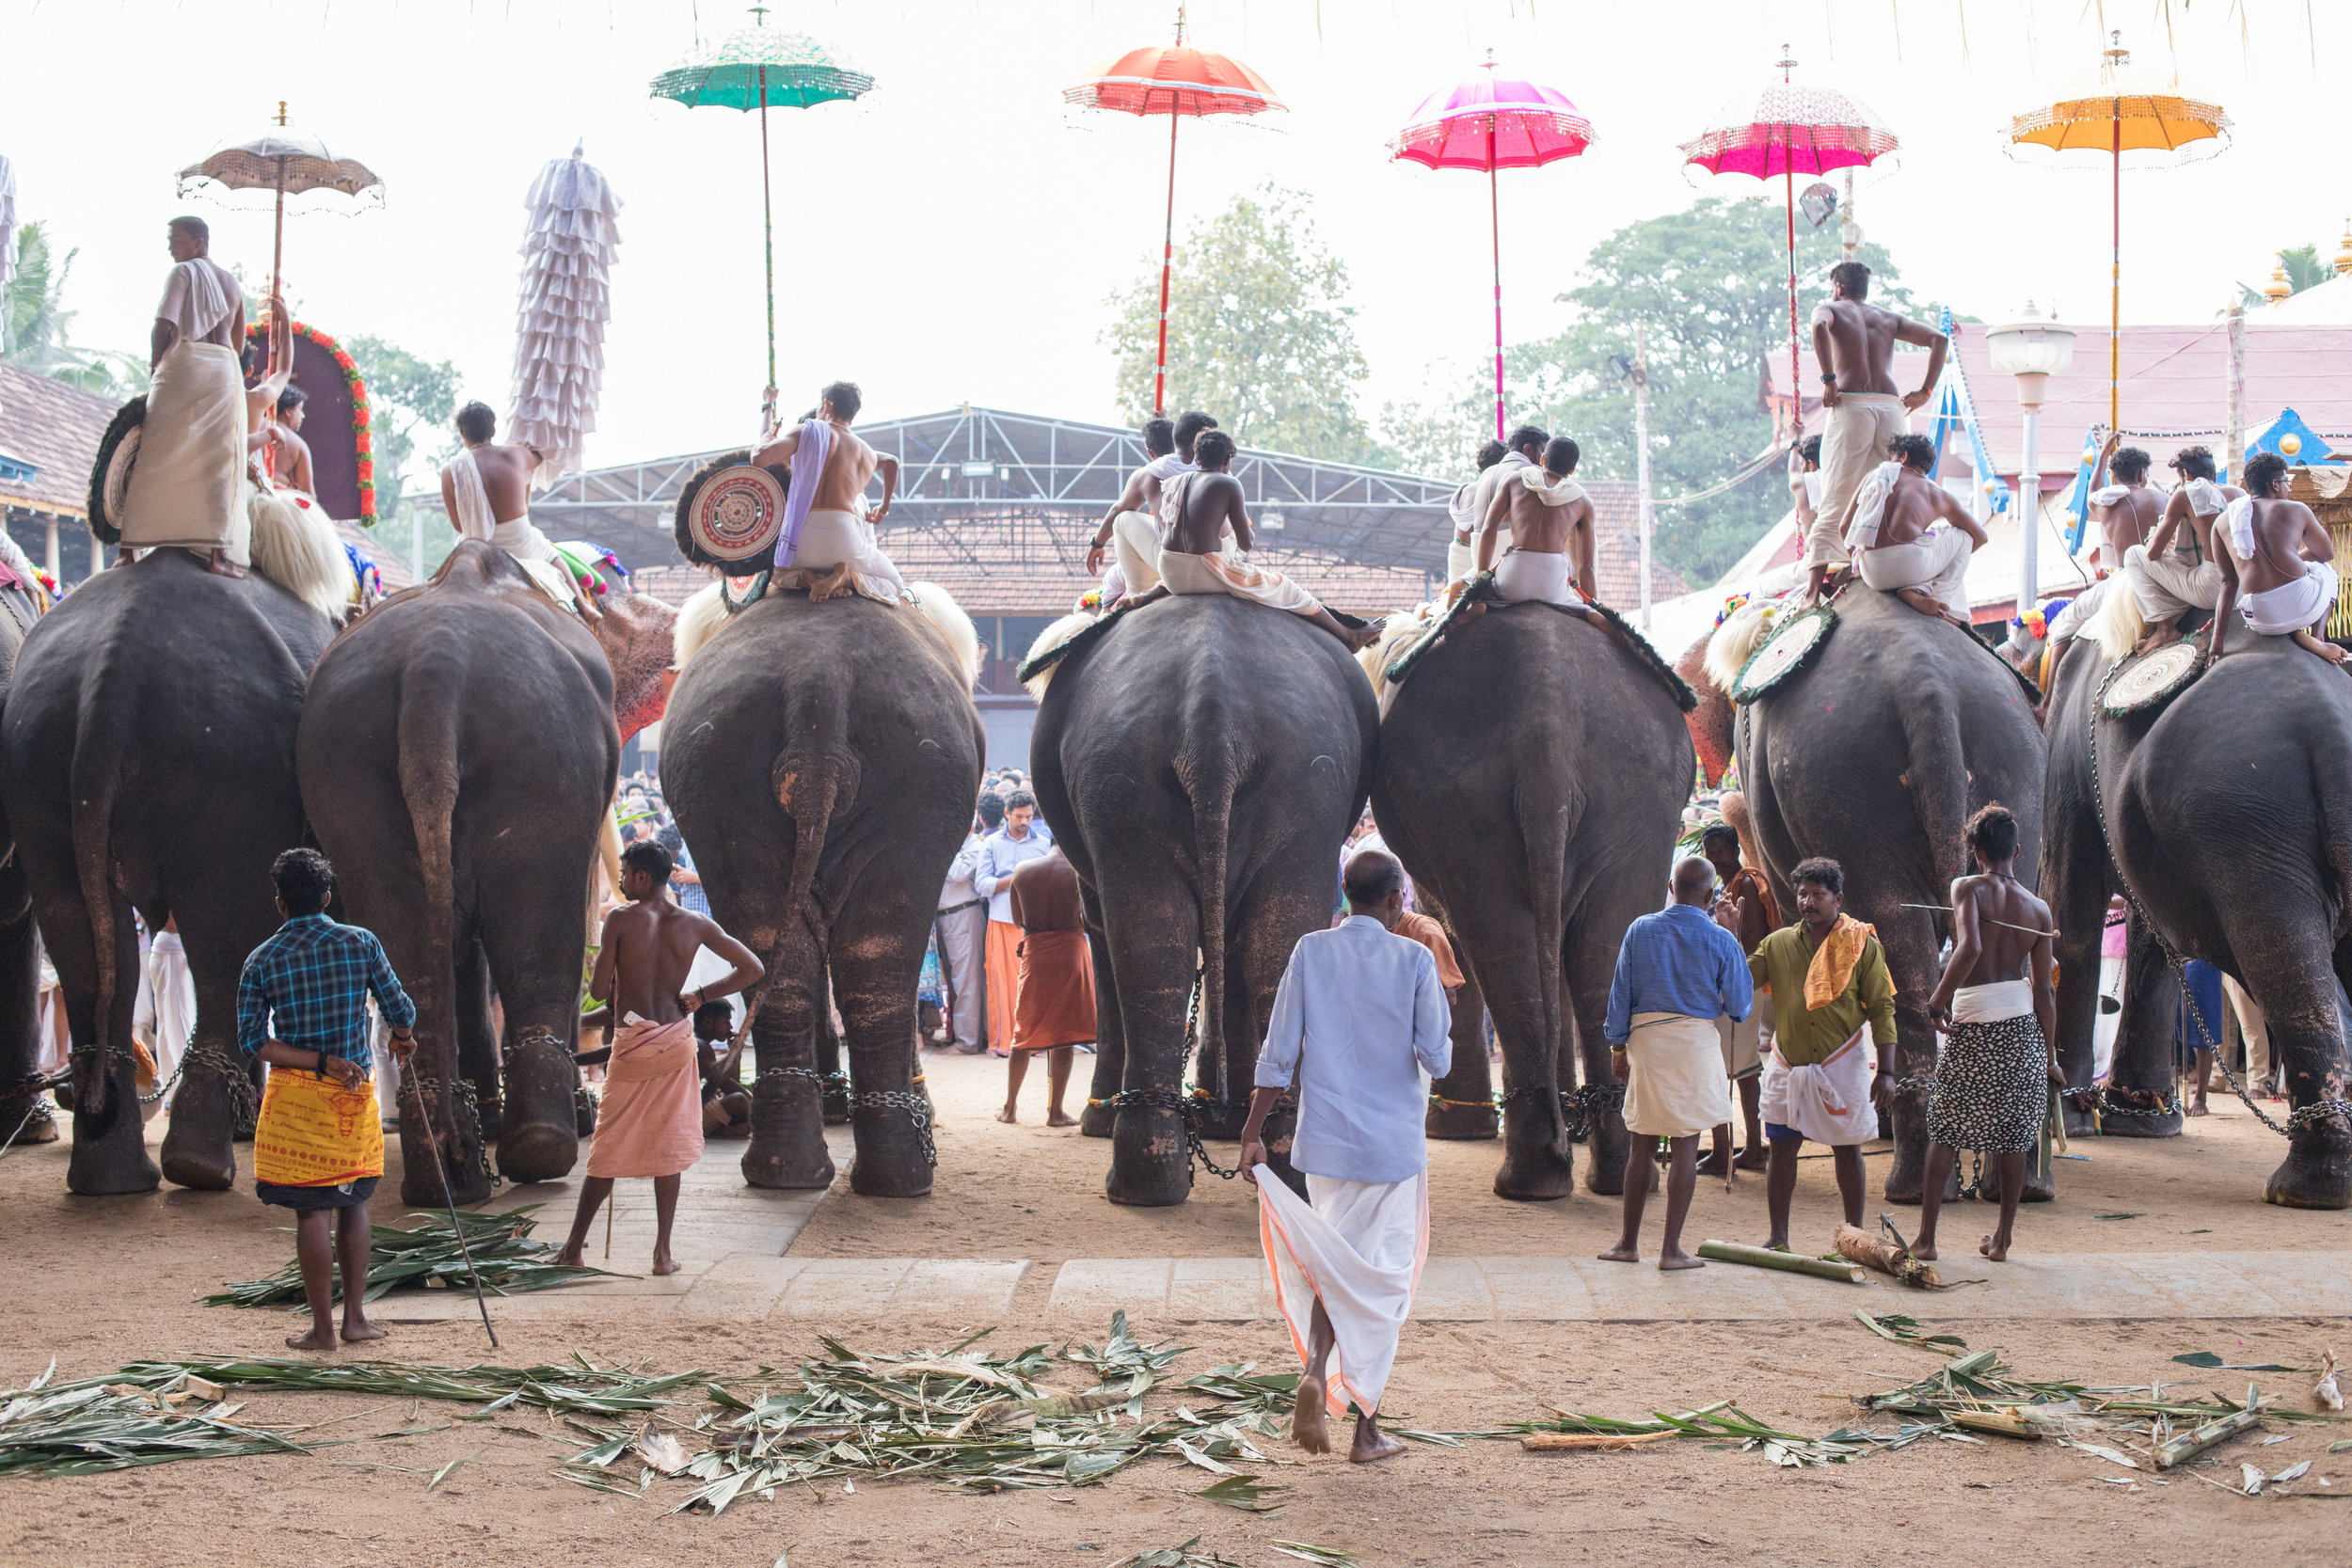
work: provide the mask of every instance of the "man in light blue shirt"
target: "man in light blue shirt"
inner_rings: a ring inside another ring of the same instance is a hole
[[[1001,798],[984,792],[979,798],[974,824],[950,866],[939,899],[934,927],[949,994],[948,1015],[938,1039],[961,1053],[977,1054],[983,1051],[986,1006],[985,962],[988,900],[981,896],[973,881],[987,835],[1000,826],[1005,814]]]
[[[1299,939],[1279,988],[1241,1144],[1241,1167],[1260,1191],[1265,1244],[1278,1299],[1307,1368],[1297,1389],[1293,1435],[1310,1453],[1328,1450],[1327,1418],[1343,1414],[1351,1399],[1359,1410],[1349,1458],[1363,1463],[1403,1451],[1402,1442],[1378,1432],[1375,1418],[1427,1243],[1427,1156],[1423,1130],[1429,1082],[1451,1068],[1450,1009],[1429,949],[1392,931],[1404,910],[1404,870],[1392,856],[1374,850],[1354,856],[1343,878],[1351,916],[1339,926]],[[1303,1204],[1267,1167],[1263,1133],[1267,1116],[1295,1079],[1299,1113],[1290,1163],[1305,1175],[1310,1201]]]
[[[1623,1229],[1618,1246],[1598,1256],[1605,1260],[1639,1261],[1638,1238],[1649,1175],[1641,1165],[1661,1136],[1673,1142],[1661,1270],[1704,1267],[1680,1248],[1680,1235],[1695,1186],[1698,1135],[1730,1118],[1731,1105],[1716,1020],[1743,1021],[1753,1005],[1753,982],[1746,958],[1731,928],[1735,913],[1709,914],[1717,886],[1716,869],[1706,858],[1694,855],[1680,860],[1672,877],[1673,902],[1664,910],[1634,920],[1623,939],[1603,1030],[1612,1046],[1612,1074],[1627,1087],[1622,1117],[1635,1139],[1625,1176]]]
[[[1004,825],[983,839],[970,866],[971,882],[979,896],[989,901],[984,960],[988,1048],[993,1056],[1009,1054],[1018,981],[1018,951],[1022,932],[1010,914],[1009,878],[1022,863],[1042,857],[1052,849],[1052,832],[1037,817],[1036,798],[1024,788],[1006,797]]]

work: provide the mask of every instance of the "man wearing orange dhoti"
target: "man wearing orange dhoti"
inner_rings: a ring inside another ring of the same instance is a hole
[[[620,1177],[655,1179],[658,1225],[652,1273],[660,1276],[678,1272],[669,1245],[682,1173],[702,1156],[704,1132],[699,1060],[691,1020],[698,1007],[757,984],[765,970],[756,956],[706,917],[682,910],[666,896],[673,863],[667,851],[648,839],[623,851],[620,891],[629,902],[606,917],[590,990],[592,1000],[609,1003],[617,1021],[584,1181],[571,1232],[558,1259],[578,1265],[592,1219]],[[680,992],[698,952],[706,946],[733,967],[719,982]]]
[[[1006,1101],[997,1120],[1014,1123],[1016,1103],[1031,1051],[1049,1051],[1049,1128],[1076,1125],[1063,1108],[1075,1044],[1092,1044],[1097,1038],[1096,1001],[1090,948],[1084,927],[1077,875],[1057,846],[1043,857],[1022,863],[1009,879],[1010,913],[1023,933]]]
[[[1010,1053],[1018,984],[1020,931],[1010,911],[1010,877],[1021,864],[1047,854],[1053,843],[1052,832],[1037,816],[1036,798],[1025,789],[1017,789],[1005,799],[1003,825],[983,839],[973,868],[972,882],[978,895],[989,901],[984,966],[987,999],[987,1048],[993,1055]]]

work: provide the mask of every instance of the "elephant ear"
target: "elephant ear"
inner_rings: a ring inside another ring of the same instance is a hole
[[[92,532],[103,545],[114,546],[120,538],[123,503],[135,460],[148,403],[146,395],[131,399],[115,413],[100,443],[90,477],[87,502],[88,523]]]

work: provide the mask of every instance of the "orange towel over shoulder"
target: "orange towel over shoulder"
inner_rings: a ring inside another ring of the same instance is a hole
[[[1011,1044],[1014,1051],[1041,1050],[1097,1040],[1096,997],[1089,941],[1084,931],[1030,931],[1023,939]]]

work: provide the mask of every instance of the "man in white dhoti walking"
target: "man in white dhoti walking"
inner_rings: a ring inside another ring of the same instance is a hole
[[[1635,919],[1623,938],[1603,1031],[1612,1047],[1612,1073],[1627,1089],[1622,1118],[1635,1139],[1633,1160],[1645,1160],[1652,1139],[1670,1139],[1672,1154],[1660,1269],[1669,1271],[1705,1266],[1680,1248],[1680,1234],[1695,1187],[1699,1132],[1729,1122],[1732,1111],[1716,1020],[1727,1017],[1735,1023],[1746,1020],[1755,1000],[1746,955],[1733,930],[1739,914],[1730,907],[1711,914],[1717,884],[1715,868],[1705,857],[1683,858],[1673,870],[1672,901],[1663,911]],[[1648,1183],[1646,1172],[1630,1163],[1625,1176],[1623,1232],[1618,1246],[1597,1256],[1603,1260],[1639,1261],[1638,1240]]]
[[[247,429],[241,356],[246,328],[242,285],[208,256],[209,227],[198,217],[170,219],[167,243],[174,263],[155,314],[151,336],[151,378],[138,451],[124,499],[119,544],[125,550],[182,546],[205,558],[213,573],[236,578],[250,564],[250,531],[244,492]]]
[[[1394,858],[1376,850],[1353,857],[1343,879],[1351,916],[1339,926],[1299,939],[1279,988],[1240,1152],[1244,1176],[1259,1188],[1262,1236],[1278,1303],[1306,1370],[1297,1390],[1292,1434],[1311,1453],[1329,1450],[1327,1418],[1359,1410],[1348,1458],[1359,1464],[1390,1457],[1405,1445],[1376,1429],[1376,1415],[1427,1246],[1427,1153],[1422,1127],[1430,1079],[1444,1076],[1451,1063],[1450,1011],[1430,950],[1392,932],[1404,910],[1404,869]],[[1310,1202],[1303,1202],[1269,1169],[1263,1135],[1266,1117],[1296,1076],[1299,1114],[1290,1158],[1306,1179]]]

